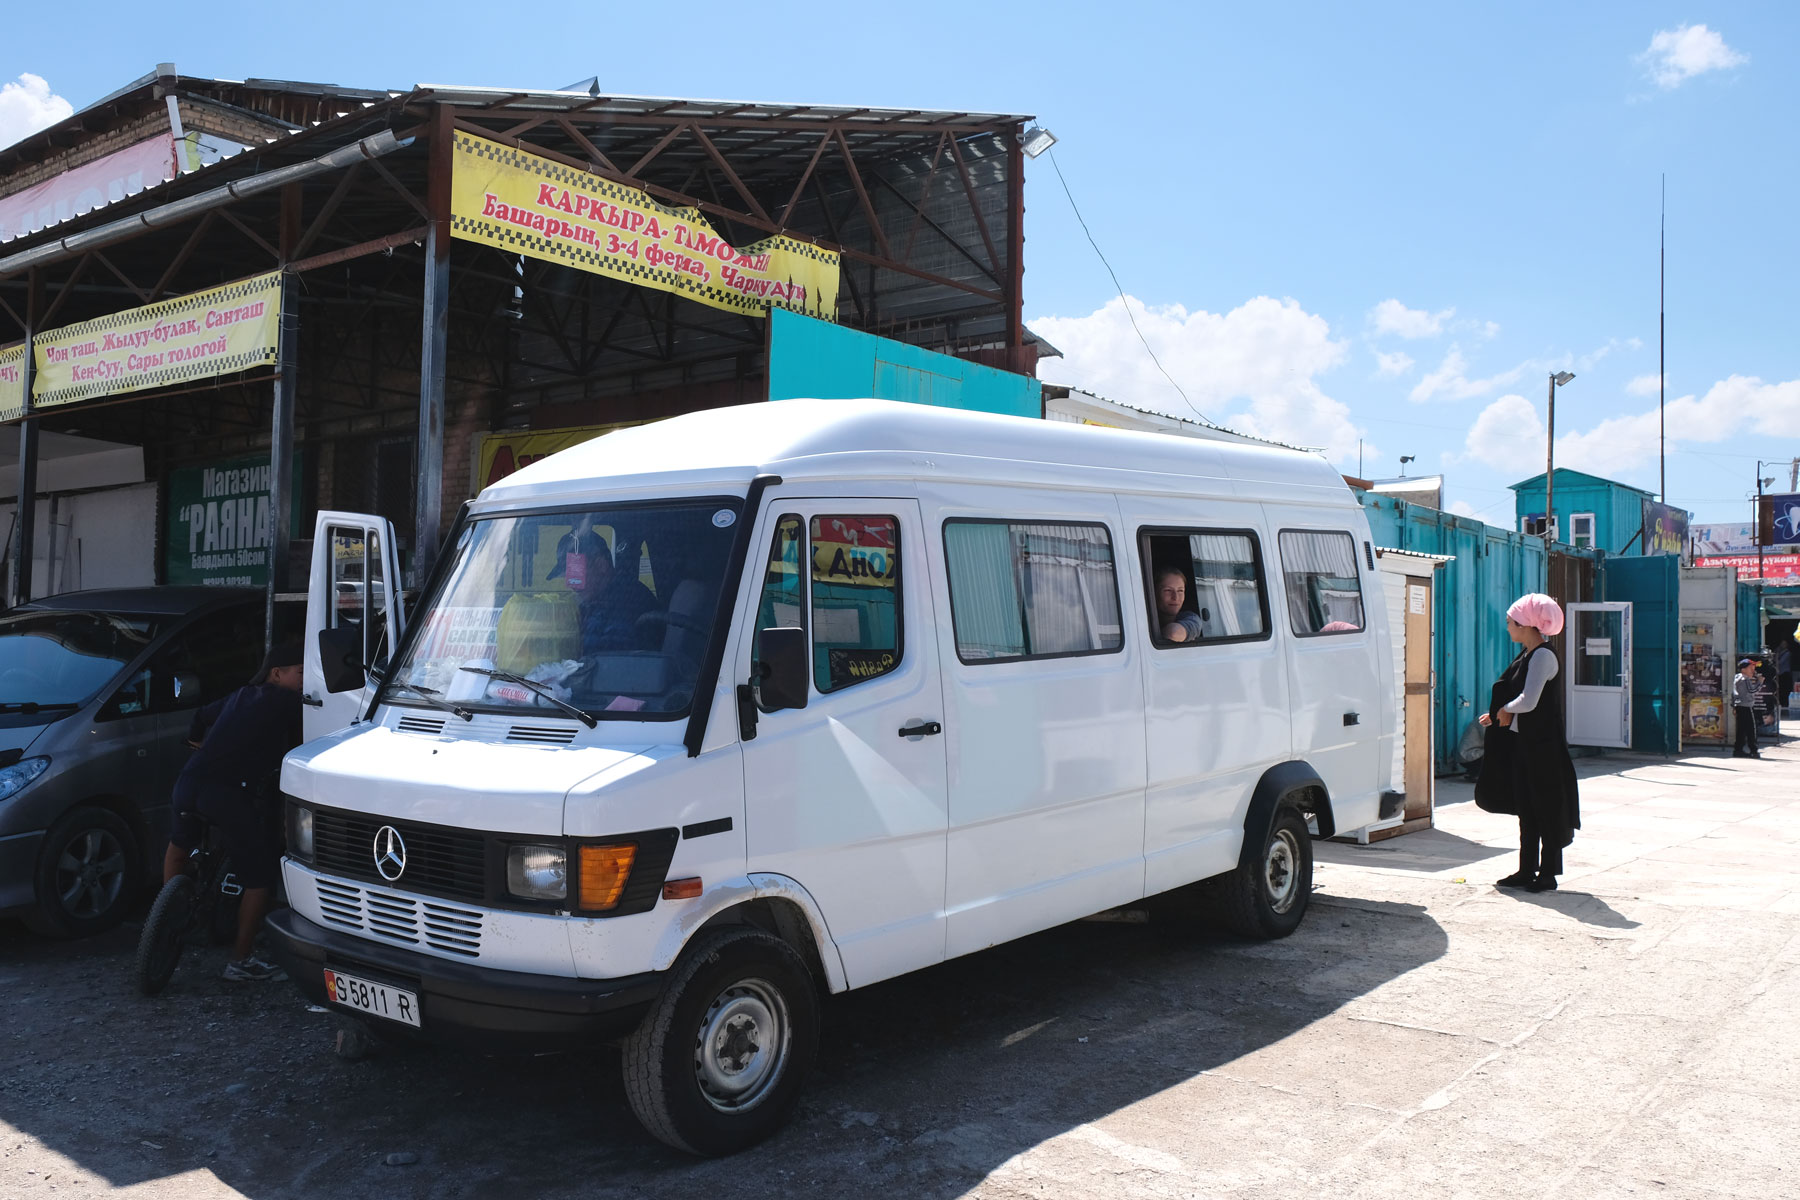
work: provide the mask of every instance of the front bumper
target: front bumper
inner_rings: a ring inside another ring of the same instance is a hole
[[[36,901],[36,873],[38,857],[46,831],[38,830],[0,838],[0,917],[31,909]]]
[[[414,991],[419,999],[421,1026],[417,1031],[398,1023],[371,1019],[381,1031],[401,1035],[418,1033],[431,1040],[496,1049],[543,1049],[619,1037],[633,1029],[662,990],[665,972],[652,972],[612,979],[576,979],[486,968],[387,946],[323,928],[285,908],[268,917],[267,928],[274,954],[310,1001],[326,1005],[323,969],[331,967]]]

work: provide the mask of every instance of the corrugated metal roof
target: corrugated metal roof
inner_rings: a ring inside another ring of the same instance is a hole
[[[823,104],[619,95],[543,89],[514,89],[419,83],[414,99],[433,99],[511,109],[565,112],[580,110],[614,112],[627,116],[657,116],[705,121],[726,119],[748,123],[768,120],[834,122],[874,128],[914,128],[925,126],[963,125],[975,130],[995,125],[1031,121],[1030,115],[979,112],[967,110],[889,108]]]

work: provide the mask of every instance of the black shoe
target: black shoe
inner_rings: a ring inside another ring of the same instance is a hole
[[[1554,875],[1540,874],[1525,886],[1525,890],[1534,893],[1553,891],[1557,889],[1557,882]]]
[[[1734,750],[1732,756],[1735,757],[1753,757],[1747,753],[1742,751]]]
[[[1521,870],[1496,881],[1494,886],[1501,888],[1522,889],[1528,888],[1535,878],[1532,873]]]

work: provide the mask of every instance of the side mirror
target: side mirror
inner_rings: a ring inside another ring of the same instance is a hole
[[[366,682],[365,668],[361,660],[362,650],[362,631],[354,627],[321,630],[318,635],[321,671],[326,692],[339,693],[363,688]]]
[[[178,706],[191,706],[199,704],[201,699],[201,682],[196,675],[186,672],[178,672],[173,677],[172,683],[174,700]]]
[[[757,664],[759,696],[762,707],[770,711],[807,707],[809,693],[808,683],[810,671],[808,638],[805,629],[794,627],[774,627],[760,630],[760,657]]]

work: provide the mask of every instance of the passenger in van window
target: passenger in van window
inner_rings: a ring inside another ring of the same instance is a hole
[[[1485,810],[1519,816],[1521,845],[1519,871],[1497,881],[1496,886],[1539,892],[1554,890],[1563,867],[1562,853],[1580,826],[1577,781],[1567,745],[1561,686],[1550,686],[1559,674],[1558,658],[1545,640],[1563,630],[1562,607],[1550,596],[1534,593],[1522,597],[1507,609],[1508,636],[1522,649],[1492,689],[1489,712],[1479,718],[1488,729],[1483,765],[1476,792],[1477,804]]]
[[[1163,567],[1156,572],[1156,602],[1161,636],[1166,640],[1180,643],[1200,640],[1204,626],[1200,614],[1185,608],[1188,589],[1185,572],[1175,567]]]
[[[644,635],[637,630],[640,617],[658,608],[656,597],[632,573],[615,568],[612,550],[606,539],[588,527],[578,533],[572,532],[559,539],[555,562],[546,580],[564,579],[566,586],[580,598],[581,651],[584,656],[600,652],[640,649]]]

